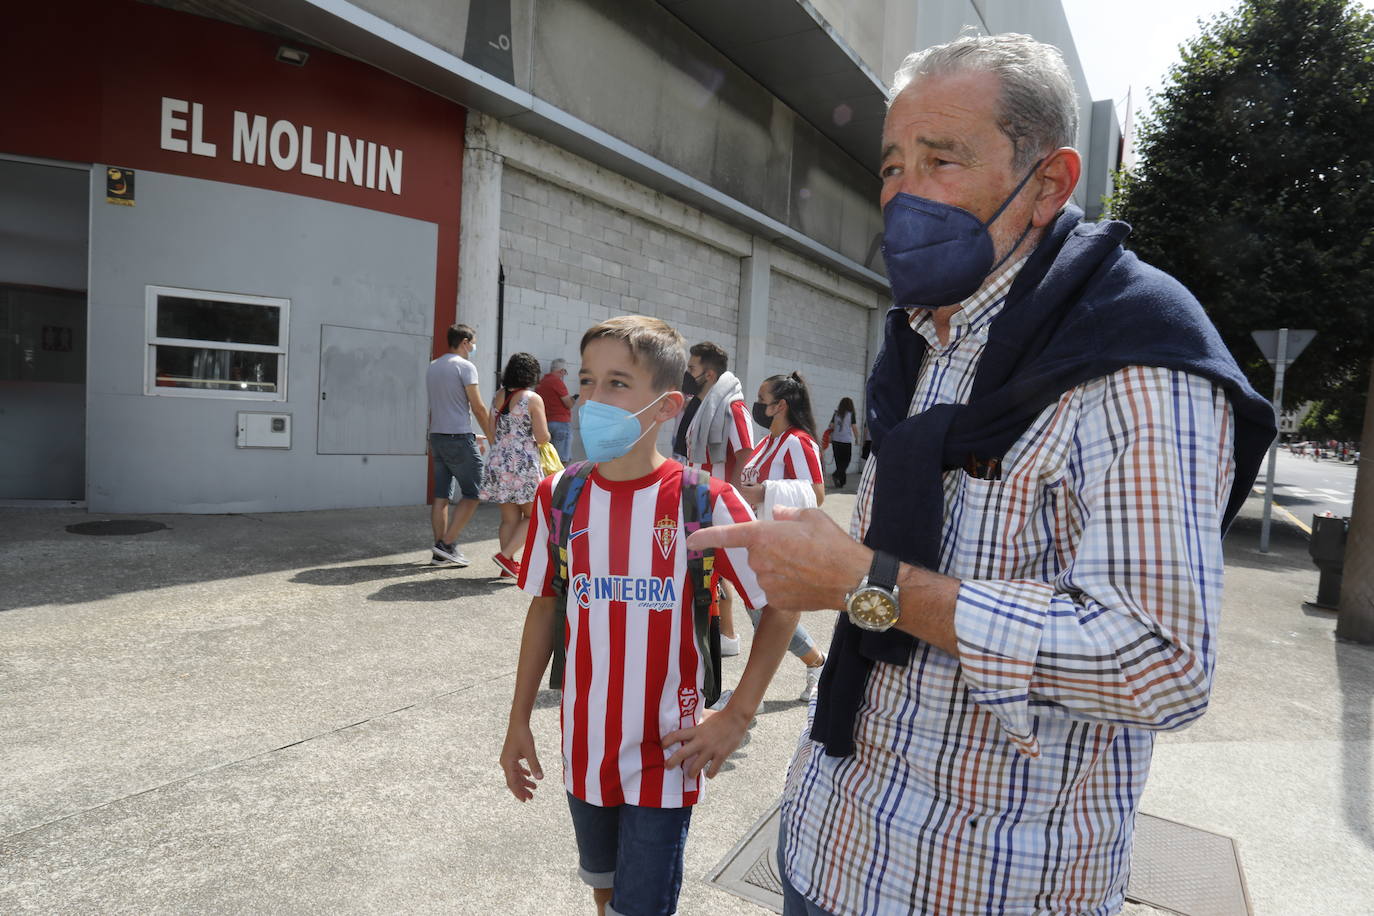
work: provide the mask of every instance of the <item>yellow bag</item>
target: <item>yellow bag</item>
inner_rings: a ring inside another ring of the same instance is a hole
[[[563,469],[563,464],[556,450],[549,441],[538,446],[540,464],[544,475],[549,476]]]

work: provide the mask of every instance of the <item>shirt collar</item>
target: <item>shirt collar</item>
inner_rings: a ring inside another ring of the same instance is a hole
[[[951,344],[969,333],[983,330],[1000,312],[1010,287],[1027,261],[1026,256],[1005,267],[979,291],[961,303],[959,309],[950,317]],[[911,307],[907,309],[910,326],[936,348],[940,347],[933,322],[931,309],[924,307]]]

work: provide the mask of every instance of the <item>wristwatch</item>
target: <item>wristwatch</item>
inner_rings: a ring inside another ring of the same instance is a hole
[[[869,572],[856,588],[846,596],[846,610],[852,623],[864,629],[876,632],[888,631],[900,618],[899,590],[897,584],[900,563],[896,557],[881,551],[875,551]]]

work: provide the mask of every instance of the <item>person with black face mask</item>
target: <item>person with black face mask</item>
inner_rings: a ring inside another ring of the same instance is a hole
[[[692,420],[701,404],[701,399],[694,394],[688,394],[689,386],[693,392],[699,390],[689,372],[684,374],[684,381],[681,389],[688,399],[678,419],[673,439],[673,458],[681,463],[686,464],[687,460],[687,453],[686,436]]]
[[[1182,727],[1203,715],[1216,663],[1224,532],[1246,497],[1275,429],[1272,407],[1252,390],[1193,295],[1122,248],[1130,227],[1114,221],[1088,225],[1070,199],[1080,176],[1074,83],[1058,50],[1023,35],[969,35],[907,57],[896,76],[881,142],[883,249],[894,302],[864,399],[873,452],[860,480],[850,536],[819,510],[774,509],[774,520],[694,533],[688,548],[743,546],[771,604],[796,611],[844,607],[833,634],[812,722],[794,757],[782,804],[779,861],[786,913],[1110,913],[1122,907],[1136,812],[1150,766],[1154,732]]]
[[[815,507],[824,502],[825,489],[820,449],[815,439],[815,426],[809,390],[800,373],[771,376],[760,385],[751,413],[755,423],[769,431],[742,470],[738,490],[761,518],[768,519],[776,506]],[[800,623],[794,633],[788,650],[806,665],[806,680],[799,700],[809,701],[815,696],[825,656]],[[748,614],[757,628],[758,615],[751,610]]]
[[[751,456],[755,448],[754,435],[740,381],[728,369],[728,355],[724,349],[711,341],[704,341],[690,347],[687,369],[683,382],[683,393],[697,400],[697,406],[690,417],[684,417],[679,426],[683,439],[683,451],[688,465],[706,471],[714,477],[738,486],[740,471]],[[716,607],[720,618],[722,656],[739,655],[740,646],[733,619],[734,600],[728,585],[722,581],[718,590]]]

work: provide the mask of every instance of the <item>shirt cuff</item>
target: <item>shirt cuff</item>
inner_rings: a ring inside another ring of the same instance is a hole
[[[960,585],[955,610],[955,629],[961,668],[972,700],[997,719],[1007,737],[1024,756],[1039,757],[1040,750],[1029,702],[1029,692],[1047,614],[1051,613],[1054,591],[1048,583],[1025,580],[965,580]]]

